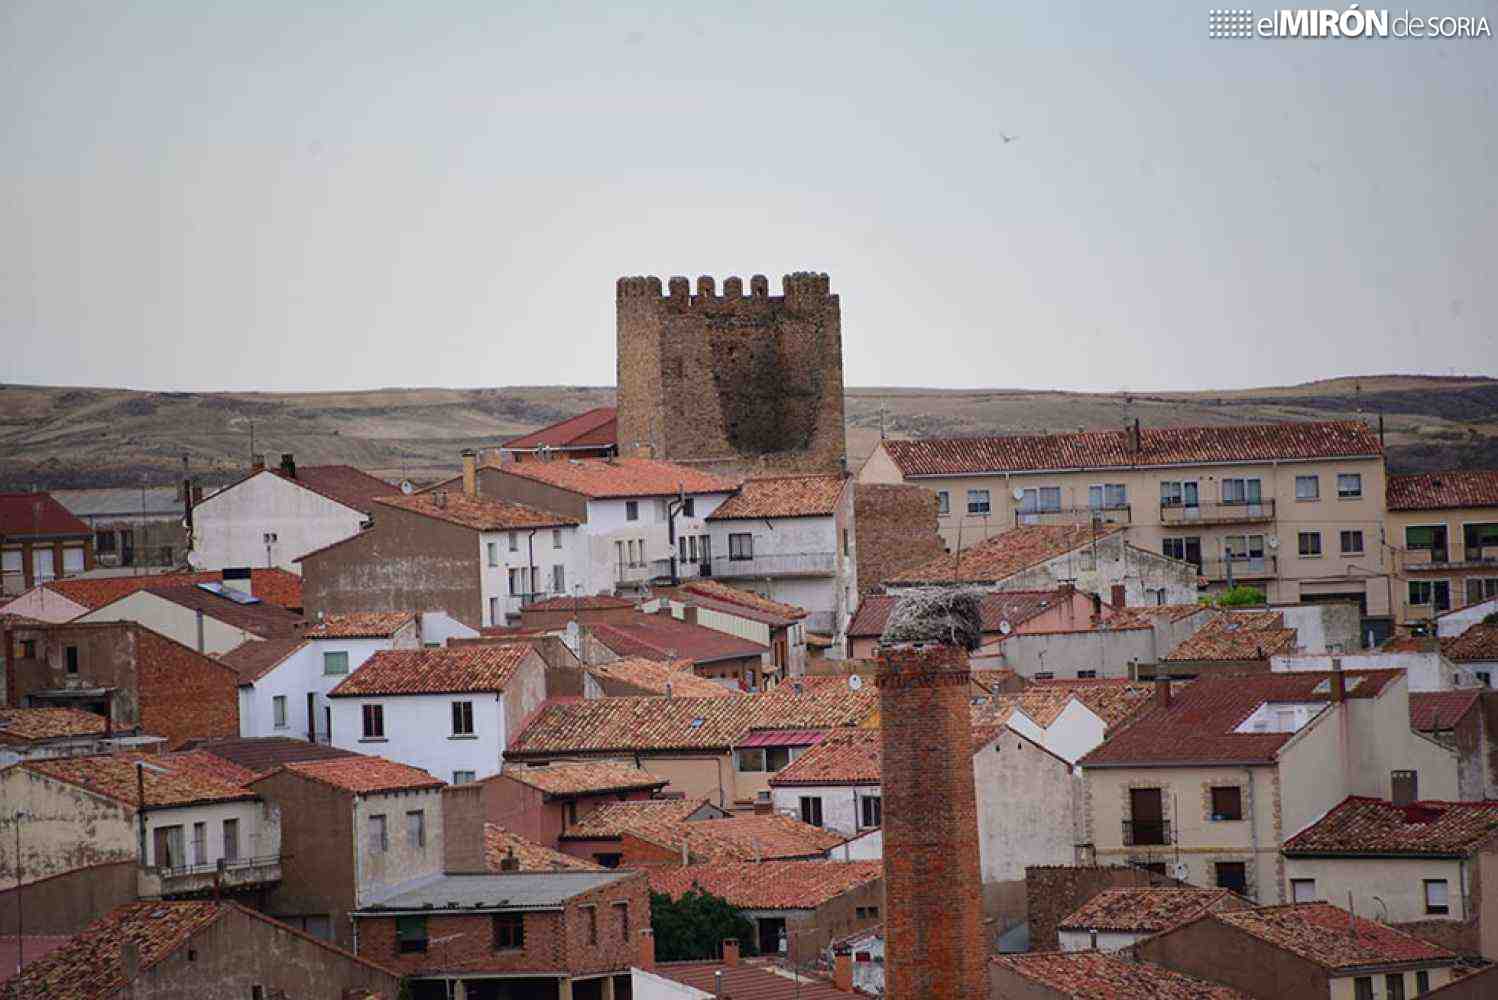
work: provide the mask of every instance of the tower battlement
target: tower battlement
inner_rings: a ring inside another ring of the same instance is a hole
[[[696,280],[694,293],[688,277],[672,276],[665,284],[656,276],[621,276],[616,283],[616,301],[622,304],[627,301],[654,300],[670,308],[688,309],[752,303],[775,304],[813,303],[831,298],[829,277],[826,273],[808,272],[795,272],[782,277],[782,295],[771,297],[768,278],[760,273],[749,278],[749,292],[745,294],[743,279],[737,275],[724,279],[721,295],[717,289],[717,280],[711,276],[699,276]]]

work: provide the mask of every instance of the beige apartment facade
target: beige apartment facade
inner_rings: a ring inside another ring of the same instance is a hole
[[[925,486],[937,495],[940,533],[951,550],[964,549],[1017,524],[1102,522],[1124,526],[1131,545],[1197,564],[1210,590],[1226,589],[1230,581],[1260,587],[1274,604],[1355,600],[1367,618],[1390,617],[1396,595],[1383,532],[1386,482],[1383,455],[1377,436],[1357,421],[1332,424],[1289,424],[1260,427],[1135,429],[1023,438],[882,442],[858,475],[861,482],[903,482]]]
[[[1396,610],[1398,624],[1409,625],[1432,622],[1439,615],[1498,597],[1498,471],[1466,471],[1390,476],[1387,489],[1387,532],[1397,571]]]

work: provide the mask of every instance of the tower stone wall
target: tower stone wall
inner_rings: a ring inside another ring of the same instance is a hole
[[[658,277],[623,277],[616,284],[617,332],[618,441],[621,455],[659,458],[733,472],[842,472],[846,466],[840,305],[826,274],[799,272],[784,277],[782,296],[771,296],[765,275],[751,277],[747,296],[740,277],[727,278],[719,295],[713,277],[698,277],[695,295],[685,277],[671,277],[664,295]]]
[[[876,680],[880,691],[882,743],[883,847],[886,897],[885,924],[886,996],[894,1000],[976,1000],[990,996],[986,954],[982,936],[981,877],[973,768],[969,694],[970,674],[967,651],[952,645],[922,644],[883,648]]]

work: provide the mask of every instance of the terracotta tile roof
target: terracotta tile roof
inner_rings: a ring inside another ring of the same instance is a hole
[[[329,698],[377,695],[412,695],[503,691],[525,658],[535,652],[528,643],[512,643],[409,650],[379,650],[328,693]]]
[[[740,692],[692,673],[693,660],[685,659],[668,662],[637,657],[624,657],[583,669],[596,678],[616,681],[636,689],[636,693],[666,695],[668,683],[672,697],[702,698],[731,697]]]
[[[769,779],[771,787],[864,784],[878,785],[881,780],[882,737],[879,730],[857,728],[829,733],[821,742],[802,753],[799,757]]]
[[[266,774],[287,763],[362,756],[350,751],[291,737],[270,736],[266,737],[240,737],[189,741],[184,748],[208,754],[259,775]]]
[[[257,772],[204,750],[191,749],[173,752],[156,757],[156,762],[180,771],[193,773],[237,787],[243,788],[260,776]]]
[[[44,585],[48,589],[90,610],[99,608],[135,591],[151,587],[184,585],[222,581],[222,571],[200,572],[121,577],[79,578],[52,581]],[[302,605],[301,578],[296,574],[277,568],[251,570],[251,585],[254,595],[265,601],[291,609],[300,609]]]
[[[500,450],[525,450],[543,447],[553,448],[580,447],[600,447],[617,443],[617,410],[612,407],[598,407],[505,442]]]
[[[92,529],[49,494],[44,492],[27,493],[25,492],[0,493],[0,534],[11,539],[20,538],[80,535],[92,536]]]
[[[561,870],[602,870],[600,866],[554,850],[543,845],[526,839],[495,824],[485,823],[483,829],[483,850],[485,866],[490,871],[504,870],[538,872]],[[506,861],[512,859],[517,865],[513,868],[505,868]]]
[[[1376,433],[1360,420],[1253,425],[1141,428],[1138,451],[1129,448],[1129,434],[1119,429],[1056,434],[976,438],[938,438],[882,442],[884,448],[904,476],[950,476],[976,473],[1208,464],[1383,455]]]
[[[980,606],[983,633],[1001,634],[1000,624],[1005,621],[1015,627],[1066,600],[1066,591],[1058,589],[1053,591],[1007,591],[982,594]],[[877,594],[864,597],[848,629],[849,637],[876,638],[882,635],[890,616],[902,597],[896,594]]]
[[[1008,529],[960,552],[947,553],[898,573],[888,582],[914,584],[997,582],[1123,530],[1122,526],[1108,525],[1095,528],[1090,525],[1027,525]]]
[[[1056,991],[1058,995],[1079,1000],[1250,1000],[1249,995],[1230,988],[1187,976],[1147,962],[1128,961],[1113,953],[1082,951],[999,955],[991,960],[993,964]]]
[[[1032,684],[1019,693],[994,695],[972,707],[975,724],[1006,723],[1014,711],[1019,711],[1043,728],[1048,727],[1058,718],[1068,703],[1075,699],[1096,714],[1111,730],[1127,721],[1149,705],[1154,693],[1153,684],[1132,683],[1124,679],[1109,679],[1112,683],[1090,684],[1065,681],[1041,685]]]
[[[346,465],[298,466],[294,481],[303,486],[330,499],[367,514],[373,511],[373,501],[377,498],[399,493],[399,488],[383,480]],[[278,469],[269,469],[276,474],[288,478]]]
[[[102,735],[106,728],[104,716],[95,713],[71,708],[0,708],[0,742],[13,744],[85,735]]]
[[[710,808],[707,798],[685,798],[681,799],[649,799],[608,803],[591,812],[577,822],[567,826],[561,835],[562,839],[600,839],[617,838],[628,832],[643,835],[648,831],[672,830],[699,809]]]
[[[1166,708],[1151,706],[1079,761],[1084,766],[1129,766],[1144,763],[1223,763],[1246,764],[1273,762],[1279,750],[1294,734],[1285,732],[1239,733],[1233,731],[1267,702],[1330,702],[1330,672],[1294,672],[1202,677],[1172,692],[1172,703]],[[1347,697],[1372,698],[1381,694],[1387,686],[1403,676],[1403,670],[1346,671]]]
[[[1315,902],[1254,908],[1213,914],[1203,918],[1220,921],[1332,971],[1406,963],[1450,964],[1456,959],[1452,953],[1405,932],[1361,917],[1355,917],[1346,910],[1324,902]],[[1349,927],[1355,927],[1355,933],[1349,933]]]
[[[839,475],[807,475],[747,479],[740,485],[739,492],[718,506],[705,520],[711,521],[819,516],[833,516],[848,479]]]
[[[1059,929],[1147,933],[1153,933],[1171,929],[1194,918],[1215,904],[1233,896],[1228,889],[1187,887],[1141,887],[1103,890],[1059,922]]]
[[[576,526],[579,522],[574,517],[496,498],[470,496],[459,490],[437,490],[428,492],[380,498],[377,504],[407,511],[479,531],[501,531],[536,528]]]
[[[1486,625],[1478,623],[1471,626],[1459,636],[1441,643],[1441,651],[1449,659],[1455,662],[1469,662],[1498,661],[1498,625]]]
[[[557,611],[622,609],[634,607],[636,603],[633,599],[602,594],[589,596],[573,597],[561,596],[549,597],[523,606],[522,611]]]
[[[263,677],[308,643],[299,633],[272,637],[263,640],[255,639],[248,640],[219,656],[218,661],[238,672],[240,685],[251,684]]]
[[[678,898],[694,887],[723,898],[736,908],[762,910],[813,909],[850,890],[883,878],[883,861],[838,862],[811,860],[778,860],[762,862],[717,862],[651,870],[650,875],[651,890]]]
[[[618,837],[627,834],[678,852],[685,845],[693,862],[769,860],[818,857],[844,841],[842,835],[780,815],[737,814],[725,817],[688,818],[708,805],[707,799],[653,800],[610,803],[563,830],[562,839],[583,840]]]
[[[667,614],[650,614],[638,613],[628,622],[595,623],[589,627],[593,638],[620,656],[635,656],[659,660],[691,659],[695,663],[707,664],[720,660],[761,656],[769,651],[769,647],[728,633],[678,620]]]
[[[1410,725],[1413,730],[1424,733],[1431,733],[1440,730],[1452,730],[1480,698],[1480,689],[1471,689],[1433,692],[1411,692],[1409,698]]]
[[[728,605],[731,612],[753,618],[757,612],[760,620],[773,624],[787,624],[804,619],[807,615],[806,610],[799,606],[772,600],[761,595],[711,579],[695,579],[680,585],[675,591],[688,603],[699,603],[709,607],[717,604]]]
[[[193,611],[201,611],[204,615],[246,632],[263,637],[288,634],[300,629],[303,623],[302,616],[275,603],[264,600],[243,604],[195,584],[146,587],[146,593]]]
[[[1298,636],[1296,629],[1284,627],[1283,613],[1261,612],[1241,613],[1219,612],[1162,659],[1167,662],[1268,660],[1271,656],[1291,653],[1297,648]]]
[[[799,970],[791,973],[746,961],[734,966],[726,966],[713,962],[658,963],[651,971],[658,976],[689,986],[707,995],[731,997],[735,1000],[847,1000],[851,996],[869,995],[862,993],[851,994],[839,990],[826,981],[812,978]]]
[[[669,783],[668,778],[653,774],[641,768],[614,761],[589,761],[585,762],[557,762],[538,767],[506,767],[503,772],[504,776],[554,796],[592,795],[610,792],[659,788]]]
[[[414,612],[354,612],[325,615],[319,620],[310,624],[302,634],[308,639],[339,638],[383,638],[391,636],[416,620]]]
[[[200,803],[254,799],[254,794],[240,785],[212,775],[188,762],[174,762],[168,757],[133,754],[118,754],[107,756],[60,758],[28,761],[18,765],[29,771],[85,789],[131,807],[137,804],[137,784],[136,761],[144,762],[143,785],[145,804],[149,807],[174,807]]]
[[[1498,470],[1456,470],[1432,473],[1388,475],[1386,485],[1387,510],[1423,510],[1474,507],[1498,507]]]
[[[737,488],[733,481],[689,467],[655,459],[635,458],[597,459],[559,459],[551,461],[511,463],[501,466],[489,465],[507,474],[543,483],[594,499],[666,496],[675,496],[681,488],[688,494],[731,493]]]
[[[358,794],[366,794],[442,787],[445,783],[423,770],[378,757],[353,755],[344,757],[286,763],[277,769]]]
[[[1399,807],[1386,800],[1354,796],[1345,799],[1323,818],[1288,840],[1282,849],[1287,855],[1358,854],[1377,856],[1442,856],[1465,855],[1498,831],[1498,801],[1447,802],[1425,801]]]
[[[726,750],[754,728],[780,727],[831,728],[856,725],[866,720],[877,705],[877,693],[867,684],[858,692],[850,691],[841,677],[798,678],[802,690],[798,693],[793,682],[784,683],[768,694],[737,695],[729,698],[682,698],[634,697],[546,703],[512,743],[506,755],[547,755],[564,752],[591,753],[693,749]]]

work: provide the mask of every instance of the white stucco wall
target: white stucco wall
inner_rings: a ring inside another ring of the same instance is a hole
[[[1459,682],[1461,675],[1454,664],[1439,653],[1431,652],[1371,653],[1338,655],[1344,670],[1371,670],[1398,669],[1406,672],[1409,692],[1429,692],[1449,690],[1462,686]],[[1309,656],[1296,655],[1290,656],[1277,655],[1271,658],[1271,670],[1275,672],[1319,672],[1332,670],[1331,655]]]
[[[451,638],[473,638],[479,635],[478,631],[453,618],[444,611],[423,611],[420,616],[420,637],[423,645],[435,645],[445,647]]]
[[[835,786],[820,786],[771,788],[772,809],[777,813],[797,819],[801,818],[800,801],[802,797],[821,798],[823,827],[851,838],[860,832],[858,799],[880,795],[879,785],[840,785]]]
[[[712,994],[641,969],[634,966],[631,970],[631,995],[637,1000],[714,1000]]]
[[[259,640],[259,636],[206,614],[202,616],[203,644],[199,648],[197,611],[144,591],[138,591],[80,616],[77,620],[84,622],[130,621],[139,623],[182,644],[212,656],[217,656],[246,642]]]
[[[300,575],[301,565],[293,559],[358,533],[368,518],[363,512],[350,508],[266,470],[204,499],[194,510],[193,548],[187,556],[194,570],[212,570],[236,567],[279,567]],[[267,532],[277,536],[268,553],[264,537]]]
[[[0,614],[13,614],[44,622],[57,623],[70,621],[89,611],[88,607],[76,603],[42,586],[37,586],[0,605]]]
[[[356,906],[366,905],[375,896],[442,870],[443,818],[440,789],[432,789],[355,796],[354,827]],[[386,817],[387,848],[384,852],[371,851],[368,834],[370,816],[381,815]],[[425,846],[412,846],[408,841],[406,813],[419,810],[424,814]]]
[[[1315,898],[1346,908],[1350,892],[1355,912],[1366,917],[1393,923],[1432,920],[1462,921],[1466,918],[1465,897],[1470,888],[1471,870],[1467,862],[1444,859],[1352,858],[1311,858],[1285,857],[1286,898],[1290,898],[1290,880],[1310,878],[1315,881]],[[1444,916],[1425,913],[1425,879],[1446,879],[1448,892],[1448,913]]]
[[[1124,932],[1104,931],[1097,934],[1097,950],[1103,952],[1115,952],[1131,946],[1146,935]],[[1091,935],[1088,931],[1058,930],[1060,950],[1064,952],[1083,951],[1092,950]]]
[[[509,570],[534,568],[534,578],[529,585],[529,592],[545,597],[559,594],[554,587],[554,567],[561,564],[564,574],[562,595],[574,595],[576,585],[583,585],[581,593],[590,594],[598,592],[589,588],[589,570],[584,559],[586,549],[584,537],[576,526],[560,527],[510,532],[487,532],[478,534],[479,559],[483,625],[505,625],[511,616],[518,615],[524,599],[523,594],[511,592]],[[489,547],[493,543],[497,565],[490,565]],[[515,547],[512,552],[509,543],[513,534]]]
[[[832,849],[828,854],[829,860],[841,861],[882,860],[882,828],[875,828],[859,835]]]
[[[326,716],[323,710],[330,704],[325,695],[377,651],[394,648],[397,643],[390,638],[362,639],[313,639],[251,686],[240,686],[240,731],[243,736],[288,736],[305,739],[309,729],[307,713],[307,693],[313,693],[317,733],[326,735]],[[328,652],[345,652],[348,656],[348,673],[324,674],[324,654]],[[285,727],[275,727],[273,701],[276,696],[287,697],[287,723]]]
[[[663,497],[642,497],[637,499],[638,520],[630,521],[627,517],[627,501],[623,499],[594,499],[588,501],[585,526],[588,584],[585,594],[610,591],[620,582],[638,582],[670,570],[665,562],[672,554],[667,520],[662,511]],[[728,497],[727,493],[687,493],[693,504],[693,516],[678,515],[675,522],[676,536],[701,536],[710,534],[704,519]],[[643,544],[645,566],[619,566],[615,541],[626,542],[626,559],[630,540]],[[684,578],[696,577],[698,568],[693,564],[679,565],[679,574]],[[714,542],[714,556],[718,552]]]
[[[1076,863],[1075,845],[1081,840],[1081,778],[1073,775],[1071,766],[1009,728],[976,752],[973,759],[982,878],[985,883],[1023,881],[1026,865],[1070,865]]]
[[[502,698],[496,693],[476,692],[460,694],[351,697],[331,697],[333,724],[332,744],[342,749],[379,756],[426,770],[442,780],[451,782],[454,770],[472,771],[480,779],[500,772],[503,749],[507,742]],[[473,702],[474,736],[452,736],[452,703],[462,701]],[[384,739],[365,739],[362,734],[362,707],[367,704],[383,705]]]
[[[163,827],[182,826],[185,857],[179,865],[216,864],[223,856],[223,822],[227,819],[238,819],[238,856],[240,860],[279,856],[281,845],[279,811],[273,806],[257,801],[202,804],[188,807],[152,809],[146,813],[146,846],[148,866],[155,867],[162,862],[155,855],[155,830]],[[206,858],[200,862],[193,852],[193,826],[200,822],[206,825]]]
[[[1442,638],[1460,636],[1472,625],[1479,623],[1487,616],[1498,612],[1498,598],[1494,598],[1443,614],[1436,619],[1438,636]]]
[[[1083,703],[1073,698],[1045,731],[1043,739],[1039,740],[1042,746],[1069,762],[1074,764],[1084,756],[1103,742],[1107,732],[1106,722]]]

